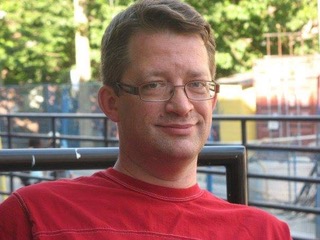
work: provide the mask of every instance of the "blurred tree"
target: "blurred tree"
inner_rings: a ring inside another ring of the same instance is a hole
[[[0,69],[1,73],[0,78],[4,84],[41,83],[55,82],[58,83],[69,82],[70,70],[75,66],[75,34],[79,26],[75,26],[74,19],[74,7],[72,1],[56,0],[23,1],[14,0],[12,1],[3,1],[0,5]],[[105,28],[116,13],[133,1],[127,0],[97,0],[95,1],[88,1],[87,13],[89,34],[88,35],[90,43],[93,78],[98,78],[99,66],[99,53],[101,37]]]
[[[1,1],[0,10],[4,13],[4,17],[0,21],[0,70],[6,73],[1,75],[5,84],[36,82],[61,82],[65,80],[70,68],[74,63],[74,44],[73,7],[70,1],[43,0],[35,1],[30,1],[24,0],[22,1],[15,0],[11,1]]]
[[[217,77],[227,76],[231,74],[250,70],[253,64],[255,59],[260,58],[266,54],[266,41],[263,34],[270,32],[276,32],[279,30],[283,32],[294,32],[299,31],[311,20],[317,20],[317,0],[236,0],[217,0],[213,1],[203,0],[186,0],[203,14],[212,26],[215,32],[217,47]],[[305,53],[313,53],[317,51],[316,43],[307,46]],[[302,46],[298,46],[296,50],[298,53]]]
[[[80,26],[75,26],[74,22],[72,1],[58,0],[13,0],[0,2],[0,79],[6,84],[36,82],[55,82],[59,83],[69,81],[69,73],[75,64],[75,31]],[[317,19],[317,0],[214,0],[183,0],[194,6],[211,23],[214,30],[217,44],[217,60],[218,68],[217,77],[227,76],[234,73],[243,72],[251,69],[254,60],[263,56],[266,51],[266,42],[263,33],[282,31],[292,32],[299,31],[311,20]],[[135,0],[87,0],[86,16],[88,20],[88,37],[90,45],[91,65],[93,79],[99,78],[100,41],[104,30],[114,15],[123,9]],[[306,46],[306,52],[311,53],[316,51],[312,44]]]
[[[89,37],[91,50],[90,55],[91,53],[91,61],[92,73],[93,79],[99,79],[100,49],[101,43],[101,39],[106,27],[107,27],[110,22],[115,15],[126,8],[130,4],[135,1],[131,0],[96,0],[94,1],[88,1],[88,8],[89,30]]]

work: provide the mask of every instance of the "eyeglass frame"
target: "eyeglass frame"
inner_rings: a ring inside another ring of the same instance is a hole
[[[119,89],[120,90],[122,90],[127,93],[130,94],[139,96],[139,97],[142,101],[149,102],[162,102],[169,101],[174,95],[176,86],[177,87],[183,87],[185,94],[188,99],[192,101],[204,101],[208,100],[213,99],[220,90],[220,84],[215,81],[216,80],[206,81],[201,81],[195,80],[197,81],[190,81],[188,82],[183,85],[173,85],[172,83],[173,90],[171,95],[168,99],[160,100],[147,100],[142,98],[140,94],[140,90],[141,86],[151,83],[153,82],[145,83],[143,83],[137,86],[134,86],[129,84],[117,82],[116,85]],[[211,97],[203,99],[194,99],[189,97],[186,90],[186,86],[191,83],[195,83],[197,82],[203,82],[210,83],[214,83],[214,92],[215,94]]]

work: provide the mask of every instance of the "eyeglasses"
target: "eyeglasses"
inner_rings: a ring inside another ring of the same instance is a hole
[[[161,102],[170,100],[174,94],[175,87],[183,87],[186,95],[188,99],[196,101],[202,101],[212,99],[215,95],[215,94],[219,92],[220,85],[216,82],[212,80],[213,81],[191,81],[183,85],[174,85],[170,82],[164,81],[154,81],[142,84],[138,86],[134,86],[123,83],[117,83],[118,88],[130,94],[137,95],[139,96],[141,100],[151,102]]]

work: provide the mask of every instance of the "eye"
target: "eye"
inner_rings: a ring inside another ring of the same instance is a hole
[[[193,89],[201,88],[205,87],[207,85],[205,81],[192,81],[194,82],[190,82],[187,84],[189,88],[195,88]]]
[[[141,85],[140,87],[142,91],[149,91],[154,90],[161,89],[165,87],[166,87],[166,82],[158,81],[153,81],[155,82],[151,82]]]

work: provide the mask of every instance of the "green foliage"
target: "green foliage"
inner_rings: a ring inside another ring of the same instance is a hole
[[[74,44],[73,7],[72,2],[66,1],[47,0],[31,1],[20,1],[14,0],[12,1],[2,1],[0,9],[6,14],[0,21],[0,65],[1,75],[5,83],[48,82],[61,82],[65,80],[68,73],[68,69],[74,62]]]
[[[73,15],[73,4],[71,0],[12,0],[0,2],[0,78],[5,84],[22,83],[43,83],[54,82],[59,83],[69,81],[69,72],[75,64],[75,32],[79,26],[75,26]],[[317,19],[317,0],[184,0],[196,8],[211,23],[216,38],[217,48],[217,62],[218,66],[217,77],[226,76],[235,73],[250,70],[256,59],[262,57],[266,52],[266,40],[263,34],[270,32],[284,31],[291,32],[299,31],[308,21]],[[88,24],[85,28],[90,42],[91,56],[92,78],[97,79],[99,75],[100,41],[105,28],[112,18],[116,14],[135,0],[99,0],[91,1],[87,0],[87,10]],[[305,45],[309,53],[319,49],[312,44]],[[289,50],[284,48],[285,53]],[[302,50],[297,48],[297,52]]]
[[[0,77],[1,84],[1,77],[5,84],[24,83],[28,82],[32,83],[41,82],[45,83],[50,82],[60,83],[69,81],[69,73],[75,64],[75,32],[80,26],[75,26],[74,21],[74,8],[71,0],[13,0],[1,2],[0,11],[6,14],[2,19],[0,16],[0,71],[2,71]],[[87,1],[87,8],[88,26],[83,27],[88,29],[87,36],[89,38],[91,50],[91,61],[93,76],[94,79],[98,78],[99,73],[100,43],[103,32],[113,16],[123,9],[133,1],[130,0],[98,0],[94,1]]]
[[[185,0],[192,5],[201,13],[202,13],[212,26],[214,30],[217,44],[217,77],[221,77],[236,73],[250,70],[256,59],[261,57],[266,54],[266,41],[264,34],[278,31],[277,25],[280,27],[281,32],[293,32],[300,31],[303,26],[310,20],[317,20],[317,0],[240,0],[236,1],[226,0],[217,0],[213,1],[201,0]],[[315,43],[308,45],[308,53],[314,53],[318,49]],[[297,52],[301,51],[299,44],[297,44]],[[288,48],[284,47],[284,53],[288,53]],[[289,45],[287,41],[283,44]]]
[[[89,32],[90,48],[92,73],[93,79],[98,79],[99,75],[100,53],[101,39],[106,28],[114,16],[121,11],[125,9],[128,4],[133,2],[129,0],[123,1],[125,0],[119,1],[113,1],[112,0],[113,4],[106,4],[106,0],[97,0],[95,1],[89,1],[88,8],[89,28]]]

